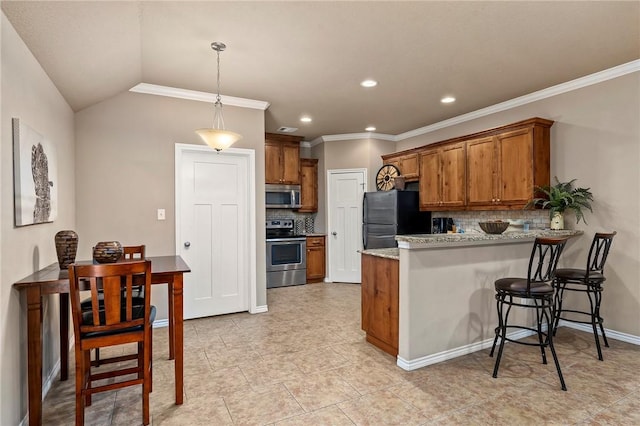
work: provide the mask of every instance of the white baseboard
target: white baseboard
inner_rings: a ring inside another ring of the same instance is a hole
[[[489,348],[493,345],[494,337],[483,341],[470,344],[434,354],[410,360],[406,360],[399,356],[397,358],[397,365],[401,368],[408,371],[414,370],[426,366],[438,363],[461,356],[485,349]],[[535,334],[528,330],[521,330],[512,333],[508,333],[507,337],[511,339],[520,339]]]
[[[397,358],[397,365],[403,369],[409,371],[451,359],[485,349],[490,348],[493,344],[494,337],[483,341],[470,344],[434,354],[410,360],[406,360],[399,356]],[[616,330],[605,329],[608,338],[622,341],[640,346],[640,336],[636,336],[615,331]],[[564,326],[589,333],[593,332],[592,327],[588,325],[572,323],[560,320],[559,327]],[[526,329],[506,334],[508,338],[517,340],[534,334],[535,333]],[[543,331],[546,331],[546,327],[543,327]]]
[[[264,313],[268,312],[268,305],[259,305],[261,306],[256,306],[254,310],[250,311],[251,314]]]
[[[640,336],[637,336],[605,328],[605,332],[608,338],[610,338],[640,346]],[[582,331],[589,333],[593,333],[593,330],[591,326],[587,324],[582,324],[565,321],[561,320],[559,323],[559,326],[564,326]],[[598,329],[598,334],[601,335],[599,328]]]
[[[161,328],[168,327],[169,323],[168,319],[164,319],[160,320],[155,320],[152,325],[152,328]]]

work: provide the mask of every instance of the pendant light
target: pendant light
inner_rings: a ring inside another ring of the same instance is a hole
[[[211,47],[217,54],[217,92],[216,101],[214,104],[214,118],[212,128],[202,128],[195,131],[202,139],[209,146],[217,151],[220,151],[229,147],[243,137],[240,134],[225,130],[220,91],[220,53],[226,49],[226,44],[219,42],[212,42]]]

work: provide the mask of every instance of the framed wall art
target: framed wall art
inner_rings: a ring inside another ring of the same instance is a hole
[[[55,148],[52,143],[39,133],[21,121],[17,118],[13,118],[12,122],[13,132],[14,172],[14,194],[15,226],[22,226],[42,223],[53,222],[57,217],[58,206],[57,201],[57,162]]]

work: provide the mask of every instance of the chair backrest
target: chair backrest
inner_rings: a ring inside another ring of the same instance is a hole
[[[595,233],[589,252],[586,271],[587,271],[587,279],[589,274],[594,272],[602,274],[604,269],[604,268],[613,239],[617,232],[615,231],[611,233]]]
[[[123,246],[123,253],[122,258],[126,260],[135,259],[145,259],[145,245],[138,245],[134,246]]]
[[[73,264],[69,266],[70,296],[76,341],[77,345],[81,337],[90,332],[110,332],[142,326],[147,326],[150,312],[150,298],[145,296],[143,305],[134,305],[133,301],[134,285],[145,288],[151,285],[151,263],[148,259],[133,262],[91,265],[79,265]],[[80,290],[90,290],[92,310],[83,313],[80,300]],[[103,297],[99,299],[99,288],[103,293]]]
[[[534,243],[530,259],[528,271],[527,286],[527,293],[530,293],[531,283],[548,282],[552,280],[554,276],[558,261],[568,238],[551,238],[537,237]]]

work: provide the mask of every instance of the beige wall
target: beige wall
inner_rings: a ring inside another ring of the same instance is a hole
[[[26,300],[24,295],[13,289],[11,284],[57,260],[54,243],[54,233],[64,229],[76,229],[75,202],[75,168],[73,112],[2,13],[1,20],[1,157],[1,195],[0,258],[1,266],[0,307],[0,413],[0,425],[15,425],[20,423],[27,411],[27,379]],[[55,145],[58,168],[57,180],[53,183],[58,185],[58,216],[55,222],[15,228],[13,210],[12,117],[16,117],[46,137]],[[58,296],[44,297],[43,312],[43,377],[46,381],[59,359],[59,345]]]
[[[316,232],[326,233],[326,205],[325,201],[326,197],[326,173],[324,144],[320,144],[310,148],[310,158],[318,158],[318,211],[314,223]]]
[[[581,223],[576,226],[572,217],[565,224],[585,231],[585,235],[579,241],[579,251],[564,261],[574,261],[580,268],[585,264],[589,245],[594,232],[615,230],[619,233],[614,241],[605,273],[607,277],[603,299],[602,313],[607,328],[640,337],[640,220],[640,119],[640,73],[636,72],[625,76],[532,103],[407,140],[398,142],[398,150],[405,149],[506,124],[535,116],[555,120],[551,133],[551,174],[562,180],[578,179],[579,186],[590,187],[595,196],[594,214],[587,212],[588,225]]]
[[[101,240],[117,240],[124,244],[145,243],[148,256],[175,254],[175,197],[174,168],[176,143],[202,144],[194,129],[210,125],[213,113],[211,104],[151,95],[125,92],[76,114],[77,160],[77,209],[80,256],[91,257],[91,247]],[[264,227],[264,111],[224,106],[226,127],[242,134],[243,138],[233,147],[255,149],[256,157],[257,305],[266,305],[266,287]],[[154,305],[158,306],[158,319],[167,319],[166,288],[158,288],[153,291]],[[158,221],[156,217],[158,207],[166,210],[166,221]]]
[[[396,151],[394,142],[375,139],[358,139],[354,140],[332,141],[323,143],[312,148],[312,156],[317,159],[322,157],[323,161],[319,161],[319,183],[319,212],[316,218],[316,226],[322,226],[322,231],[326,231],[326,182],[328,170],[362,168],[367,169],[367,186],[366,191],[375,191],[375,176],[382,164],[381,155]]]

